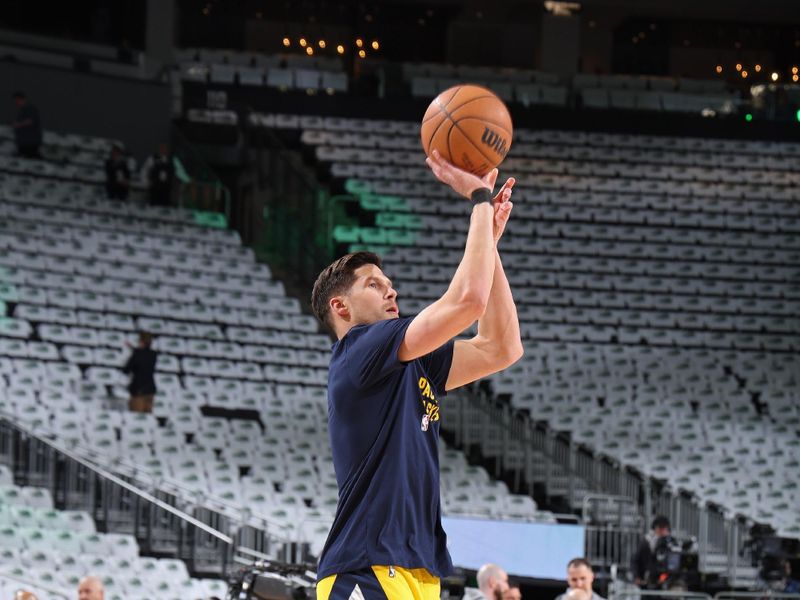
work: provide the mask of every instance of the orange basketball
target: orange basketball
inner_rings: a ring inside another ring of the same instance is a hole
[[[477,85],[466,84],[453,87],[439,94],[426,110],[421,127],[421,138],[424,151],[428,156],[435,148],[441,156],[458,167],[480,176],[484,175],[503,161],[511,146],[513,127],[509,111],[501,99],[488,89]]]

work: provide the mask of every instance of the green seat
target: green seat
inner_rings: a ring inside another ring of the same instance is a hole
[[[407,230],[397,229],[399,230],[389,230],[387,233],[387,240],[389,245],[394,246],[415,246],[417,236],[415,232]]]
[[[201,211],[193,211],[193,218],[196,224],[208,227],[222,229],[228,229],[228,223],[224,214],[215,212]]]
[[[360,228],[351,226],[342,225],[338,225],[334,228],[333,237],[336,242],[343,243],[356,243],[359,239]]]
[[[377,244],[382,245],[387,244],[387,234],[385,230],[377,228],[363,227],[365,228],[360,228],[360,238],[363,243],[371,245]]]
[[[385,208],[382,196],[371,194],[363,194],[359,196],[359,203],[362,209],[369,211],[376,212],[382,211]]]
[[[367,194],[371,192],[371,187],[365,182],[355,179],[347,179],[345,183],[345,190],[350,194],[354,195]]]

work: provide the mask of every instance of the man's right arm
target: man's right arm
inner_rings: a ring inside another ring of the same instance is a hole
[[[444,295],[418,314],[408,327],[404,340],[398,351],[398,358],[405,362],[428,354],[465,330],[484,314],[492,286],[495,265],[494,222],[494,210],[491,202],[479,202],[473,207],[464,255]],[[482,179],[457,168],[442,160],[436,152],[427,162],[438,179],[449,185],[458,193],[468,198],[477,190],[484,188],[490,195],[497,176],[496,169]]]

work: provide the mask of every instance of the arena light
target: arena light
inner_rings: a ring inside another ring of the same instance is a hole
[[[792,71],[792,74],[797,75],[798,73],[798,67],[794,66],[791,71]]]
[[[736,70],[740,72],[743,68],[743,66],[741,63],[737,63],[735,66]]]
[[[748,71],[744,70],[741,73],[742,78],[747,78],[749,74],[748,75]]]
[[[326,41],[324,40],[319,40],[318,43],[319,48],[324,49],[326,48]]]
[[[573,13],[581,10],[581,4],[577,2],[550,0],[546,0],[544,3],[544,8],[550,13],[555,16],[571,16]]]
[[[364,43],[362,39],[361,38],[357,38],[355,43],[357,47],[362,48]]]
[[[312,56],[314,52],[313,48],[311,46],[307,46],[309,47],[306,47],[306,51],[307,55]]]
[[[363,59],[364,58],[366,57],[366,53],[362,48],[358,53],[359,57]]]
[[[373,40],[371,44],[371,46],[373,49],[374,50],[379,50],[379,43],[377,40]]]
[[[796,74],[795,73],[792,77],[793,82],[798,82],[798,79],[800,79],[800,77]]]
[[[723,72],[723,68],[722,65],[717,65],[715,69],[715,70],[717,74],[721,74]]]
[[[306,39],[301,37],[299,41],[300,46],[305,48],[307,45],[307,41]]]
[[[800,109],[798,109],[796,113],[796,119],[799,123],[800,121]]]
[[[745,119],[747,122],[751,122],[753,119],[753,115],[750,113],[746,113],[745,115]]]
[[[338,44],[336,49],[338,54],[344,54],[344,46],[340,44],[339,46]]]
[[[288,37],[284,37],[282,41],[284,47],[286,47],[290,46],[290,40]]]
[[[771,75],[771,79],[773,82],[777,82],[779,78],[779,74],[776,72],[772,72]]]
[[[760,72],[762,67],[761,66],[760,64],[756,64],[754,67],[754,70],[758,73]]]

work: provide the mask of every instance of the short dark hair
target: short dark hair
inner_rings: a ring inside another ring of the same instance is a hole
[[[314,284],[311,296],[311,303],[314,314],[319,321],[331,328],[329,300],[333,297],[345,293],[352,285],[356,278],[354,272],[362,266],[371,264],[381,268],[381,259],[373,252],[360,251],[345,255],[333,262],[319,274]]]
[[[585,566],[587,568],[591,571],[593,571],[593,568],[591,564],[586,558],[582,557],[578,557],[573,559],[568,562],[567,568],[573,568],[581,566]]]
[[[148,348],[151,346],[153,337],[151,333],[146,331],[139,331],[139,342],[143,347]]]
[[[651,529],[655,529],[664,528],[671,529],[670,522],[666,516],[660,515],[654,518],[651,524]]]

